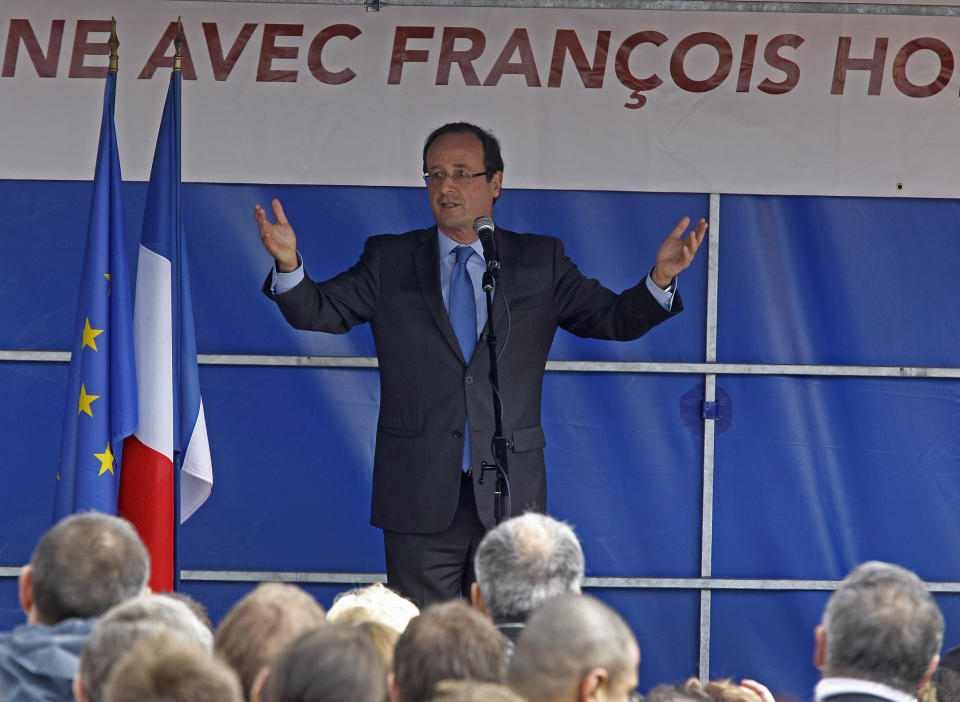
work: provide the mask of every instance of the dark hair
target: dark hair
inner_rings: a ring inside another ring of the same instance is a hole
[[[403,702],[425,702],[433,698],[436,693],[435,686],[440,680],[467,679],[484,682],[502,682],[506,672],[506,653],[502,635],[486,617],[458,600],[430,606],[419,616],[411,620],[396,645],[393,664],[399,699]]]
[[[422,155],[423,172],[427,172],[427,153],[432,144],[442,135],[450,133],[470,133],[475,135],[481,142],[483,150],[484,166],[488,183],[495,173],[504,171],[504,164],[501,154],[499,141],[492,133],[474,124],[463,122],[455,122],[446,124],[435,129],[427,138],[424,145]]]
[[[343,700],[354,702],[383,702],[386,695],[386,673],[379,653],[367,634],[352,625],[334,623],[301,635],[284,650],[273,664],[263,692],[263,702],[339,702]]]
[[[146,586],[149,576],[149,559],[146,549],[132,525],[124,519],[100,513],[89,512],[69,516],[55,525],[40,539],[31,558],[33,599],[40,622],[50,625],[71,617],[86,618],[98,616],[114,605],[140,594]]]

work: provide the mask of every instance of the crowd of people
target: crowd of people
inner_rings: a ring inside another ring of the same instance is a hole
[[[615,610],[581,591],[585,556],[571,527],[542,514],[528,513],[506,521],[487,532],[475,556],[476,581],[468,598],[430,605],[423,610],[380,584],[341,593],[327,612],[308,592],[291,584],[263,583],[237,602],[214,629],[201,604],[181,594],[148,592],[149,556],[135,530],[122,518],[89,512],[65,518],[43,536],[19,578],[19,599],[28,621],[0,637],[0,700],[11,702],[368,702],[623,702],[643,699],[637,691],[640,649],[632,630]],[[951,650],[940,660],[945,620],[925,585],[914,573],[895,565],[874,561],[857,566],[831,594],[815,633],[814,658],[823,675],[813,694],[816,702],[960,702],[960,649]],[[695,678],[656,686],[646,694],[646,702],[774,702],[774,696],[761,682],[719,680],[705,684]]]

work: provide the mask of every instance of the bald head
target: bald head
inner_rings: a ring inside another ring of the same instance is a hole
[[[587,676],[596,675],[598,683],[607,687],[607,697],[615,697],[609,690],[629,690],[636,686],[639,648],[632,632],[624,620],[612,609],[595,598],[584,595],[562,595],[547,602],[532,615],[520,636],[507,676],[507,682],[525,698],[538,701],[576,700],[578,691]]]

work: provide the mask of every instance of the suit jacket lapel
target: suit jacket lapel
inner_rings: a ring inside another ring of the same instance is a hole
[[[455,354],[462,360],[464,360],[457,339],[444,306],[440,286],[440,277],[437,244],[437,230],[435,226],[429,229],[424,230],[414,251],[414,263],[425,303],[441,333]]]

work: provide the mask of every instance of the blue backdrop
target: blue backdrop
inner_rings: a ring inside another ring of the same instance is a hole
[[[716,427],[713,576],[725,578],[836,579],[870,557],[902,563],[929,580],[960,580],[960,537],[954,512],[960,492],[959,387],[957,380],[743,375],[717,377],[726,412]],[[726,196],[721,198],[717,361],[724,363],[956,366],[960,327],[954,267],[960,242],[950,223],[960,219],[960,206],[952,201]],[[367,524],[378,385],[375,369],[205,365],[200,374],[215,473],[213,496],[182,529],[182,568],[194,570],[280,570],[334,572],[383,572],[382,535]],[[574,524],[583,541],[589,577],[695,578],[700,575],[703,430],[697,414],[703,390],[703,375],[549,372],[543,388],[550,512]],[[199,353],[374,356],[368,328],[337,336],[293,331],[259,289],[271,263],[256,235],[252,206],[280,196],[312,277],[322,280],[353,263],[367,234],[404,231],[432,221],[421,189],[184,184],[183,206],[190,251]],[[70,346],[91,183],[0,181],[5,246],[0,261],[0,349],[65,350]],[[496,221],[513,230],[557,234],[581,269],[617,291],[636,283],[652,266],[658,244],[681,216],[707,217],[707,195],[507,190],[494,210]],[[20,566],[51,519],[67,365],[62,363],[0,361],[0,416],[6,457],[0,500],[0,566]],[[828,592],[786,591],[714,591],[710,675],[750,676],[768,682],[775,691],[807,700],[817,676],[812,666],[812,633]],[[596,589],[630,621],[642,646],[641,689],[697,673],[700,598],[694,589]],[[703,363],[706,354],[706,247],[679,281],[686,311],[639,341],[621,344],[584,340],[559,332],[552,359]],[[208,605],[216,621],[251,584],[185,582],[183,588]],[[132,243],[138,239],[146,184],[128,182],[125,195]],[[0,580],[0,626],[22,622],[12,577]],[[949,645],[960,643],[958,597],[941,594]],[[309,587],[326,605],[342,586],[318,585]]]

